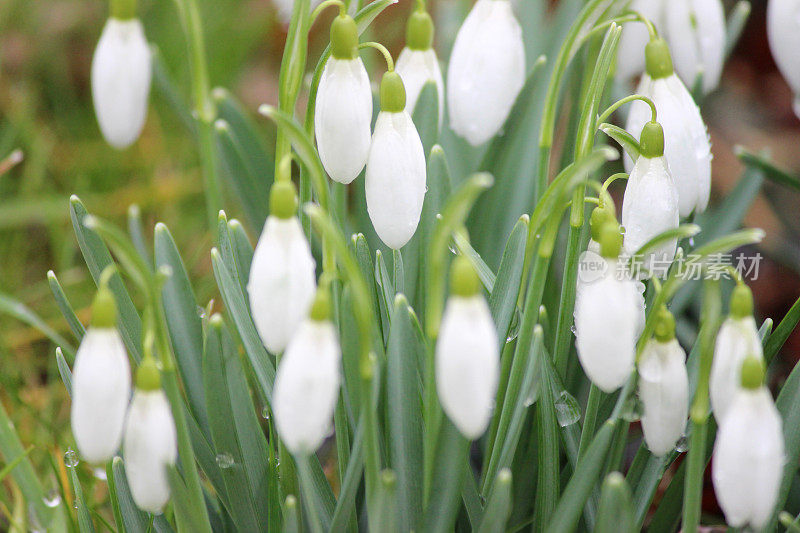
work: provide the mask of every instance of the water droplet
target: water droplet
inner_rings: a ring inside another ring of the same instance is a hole
[[[198,305],[197,310],[198,315],[201,319],[205,319],[206,317],[206,309],[203,307]]]
[[[508,335],[505,342],[511,342],[518,338],[521,320],[521,313],[519,309],[520,308],[516,308],[510,325]]]
[[[561,427],[566,427],[576,423],[581,419],[581,409],[576,399],[571,394],[566,391],[561,391],[560,396],[556,399],[555,404],[556,413],[558,421]]]
[[[448,244],[448,248],[450,252],[454,255],[458,255],[457,249],[456,248],[452,242]]]
[[[627,400],[622,412],[622,418],[628,422],[635,422],[640,420],[642,412],[642,405],[637,395],[632,395]]]
[[[577,329],[575,325],[573,324],[570,328],[571,333],[576,336],[577,336]]]
[[[70,447],[64,455],[64,460],[65,466],[69,468],[74,468],[80,463],[77,453],[73,450]]]
[[[678,453],[682,453],[687,452],[689,447],[689,443],[688,439],[686,435],[682,435],[676,444],[675,449]]]
[[[270,419],[270,413],[269,408],[268,406],[264,406],[261,411],[261,415],[263,419],[268,420]]]
[[[690,247],[694,247],[695,246],[695,242],[694,237],[692,237],[689,239],[689,243]]]
[[[219,468],[224,469],[231,468],[235,463],[234,459],[230,453],[226,452],[223,452],[216,455],[216,462]]]
[[[102,481],[106,481],[107,479],[107,474],[105,469],[103,468],[98,467],[93,469],[93,474],[95,478]]]
[[[523,403],[524,407],[530,407],[535,402],[535,398],[533,394],[529,394]]]
[[[45,505],[50,508],[54,508],[58,506],[61,502],[61,497],[60,493],[58,489],[53,488],[47,492],[43,500]]]

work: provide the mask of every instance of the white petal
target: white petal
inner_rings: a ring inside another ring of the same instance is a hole
[[[87,462],[101,464],[112,458],[120,447],[126,412],[131,392],[131,374],[127,353],[121,338],[116,329],[105,329],[89,328],[78,350],[72,376],[72,391],[71,422],[73,434],[80,454]]]
[[[798,50],[800,50],[800,5],[797,0],[769,0],[767,11],[767,30],[771,52],[782,74],[795,94],[794,111],[800,118],[800,61],[798,61]]]
[[[694,86],[698,74],[703,73],[703,93],[708,93],[717,87],[722,72],[725,50],[725,25],[724,10],[721,0],[672,0],[666,3],[666,33],[676,71],[687,86]]]
[[[274,413],[277,430],[282,440],[293,454],[310,454],[315,452],[329,432],[339,392],[341,352],[334,326],[329,322],[318,322],[307,320],[301,325],[282,358],[277,372],[274,390]]]
[[[315,288],[315,263],[297,217],[283,220],[271,215],[266,222],[253,257],[247,289],[254,322],[264,345],[271,352],[276,354],[282,352],[295,331],[307,314],[314,296]]]
[[[757,530],[764,526],[772,513],[781,481],[785,459],[782,423],[768,390],[763,387],[755,391],[743,390],[738,393],[730,407],[730,413],[722,422],[717,433],[714,449],[714,459],[712,463],[712,478],[716,495],[730,526],[739,527],[748,524]]]
[[[444,113],[444,84],[440,66],[435,52],[432,48],[424,51],[404,48],[397,61],[395,69],[402,79],[406,90],[406,111],[412,115],[421,92],[426,83],[433,82],[438,90],[439,128],[442,124]]]
[[[177,443],[176,430],[169,403],[163,390],[147,391],[136,390],[133,397],[127,419],[123,446],[125,471],[134,501],[141,509],[156,514],[160,513],[169,499],[170,491],[167,474],[167,466],[175,464],[177,457]]]
[[[640,156],[634,166],[626,185],[622,209],[622,224],[625,229],[623,246],[626,253],[632,255],[642,246],[656,236],[679,225],[678,200],[677,190],[664,158],[660,157],[651,159]],[[671,240],[658,248],[645,259],[644,268],[648,270],[658,269],[671,263],[676,252],[677,240]]]
[[[619,43],[618,50],[616,72],[616,79],[620,81],[627,81],[637,77],[645,71],[645,47],[649,41],[649,32],[644,24],[637,21],[624,23]],[[635,0],[630,4],[630,9],[642,14],[658,28],[662,26],[663,10],[663,0]]]
[[[451,296],[445,309],[436,346],[436,376],[437,392],[444,411],[459,431],[469,439],[476,439],[484,433],[491,417],[499,375],[499,342],[487,303],[481,295],[468,298]]]
[[[687,217],[694,211],[698,213],[704,211],[708,202],[711,178],[711,158],[710,143],[706,128],[697,106],[686,88],[677,76],[673,75],[663,79],[653,80],[645,73],[636,92],[652,99],[657,108],[658,120],[663,127],[665,139],[665,156],[678,192],[679,212],[681,217]],[[650,108],[644,102],[636,101],[632,105],[625,129],[638,139],[643,127],[651,118]],[[630,172],[632,165],[630,159],[626,155],[626,167]]]
[[[592,382],[605,392],[611,392],[620,387],[628,378],[633,370],[637,335],[637,323],[640,312],[635,282],[629,279],[622,279],[616,272],[617,266],[616,261],[609,261],[610,268],[606,275],[593,282],[584,284],[575,305],[576,347],[580,361],[585,372]]]
[[[399,249],[409,241],[415,232],[420,219],[426,187],[426,171],[425,156],[419,135],[408,113],[404,111],[397,113],[380,112],[377,119],[367,165],[365,187],[368,212],[376,233],[387,246],[393,249]]]
[[[324,68],[317,94],[315,116],[315,130],[320,158],[326,171],[332,179],[340,183],[348,184],[357,177],[365,165],[369,151],[371,134],[370,127],[372,116],[372,93],[368,76],[361,59],[344,60],[331,57]]]
[[[688,377],[685,365],[685,353],[676,340],[664,343],[651,339],[644,348],[639,365],[639,395],[644,407],[644,411],[641,421],[645,439],[649,448],[654,455],[661,456],[672,450],[684,431],[688,414]]]
[[[122,149],[132,144],[140,134],[146,118],[151,78],[151,54],[139,19],[120,20],[109,18],[104,28],[94,54],[91,71],[92,93],[95,111],[102,134],[110,145]]]
[[[499,133],[525,81],[525,53],[521,29],[508,0],[478,0],[457,34],[448,67],[447,94],[451,128],[474,146],[484,143]]]
[[[762,346],[753,316],[742,319],[727,318],[723,323],[717,335],[709,383],[710,399],[716,420],[719,424],[724,419],[732,401],[741,388],[740,379],[742,363],[746,357],[751,356],[762,358],[763,354]]]

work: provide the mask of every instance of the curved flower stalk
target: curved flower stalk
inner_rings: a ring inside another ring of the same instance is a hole
[[[117,309],[113,296],[107,286],[106,274],[92,305],[92,322],[78,350],[72,376],[71,427],[80,455],[89,463],[103,463],[112,458],[118,450],[121,442],[126,413],[131,392],[131,376],[129,360],[120,335],[116,328]]]
[[[306,455],[314,453],[332,429],[331,422],[338,397],[341,378],[340,374],[341,352],[335,327],[330,319],[330,304],[327,287],[320,287],[308,317],[300,326],[290,342],[277,370],[274,393],[274,413],[277,431],[289,451],[296,455]]]
[[[648,98],[655,104],[664,135],[664,154],[678,192],[679,215],[687,218],[692,212],[699,213],[705,210],[709,198],[711,178],[711,154],[709,137],[698,108],[685,86],[674,72],[668,47],[664,40],[655,38],[646,47],[647,71],[640,82],[637,93]],[[634,101],[626,125],[626,130],[633,135],[637,135],[651,118],[651,109],[642,101]],[[626,157],[626,168],[630,171],[633,163]]]
[[[615,74],[616,79],[621,82],[628,82],[636,78],[645,71],[645,55],[644,50],[649,40],[650,36],[647,26],[638,21],[632,21],[624,24],[617,53],[617,62]],[[630,9],[640,14],[647,19],[657,28],[661,28],[663,24],[663,18],[664,0],[634,0],[630,4]]]
[[[406,97],[402,79],[390,68],[381,81],[381,110],[377,118],[366,168],[365,184],[367,209],[376,233],[388,247],[398,250],[408,242],[416,231],[420,219],[426,187],[426,167],[425,156],[419,134],[409,114],[405,111]]]
[[[95,112],[100,129],[106,141],[112,146],[118,149],[126,148],[136,141],[142,130],[146,118],[151,80],[151,53],[146,40],[141,22],[135,16],[135,2],[119,2],[112,2],[112,13],[105,26],[93,56],[91,71],[92,96]]]
[[[639,322],[643,304],[636,288],[636,283],[619,263],[618,258],[622,248],[622,238],[617,221],[605,221],[599,231],[600,253],[607,267],[598,276],[591,280],[584,279],[582,288],[577,296],[574,314],[577,353],[585,373],[594,384],[605,392],[611,392],[623,385],[633,371]]]
[[[763,358],[763,351],[761,342],[753,315],[753,298],[750,290],[744,283],[738,283],[732,294],[730,306],[730,315],[723,323],[717,335],[709,383],[711,404],[717,423],[722,423],[740,387],[742,364],[746,357]]]
[[[767,29],[770,48],[773,56],[783,76],[791,88],[795,96],[793,107],[795,114],[800,118],[800,63],[797,59],[798,50],[800,50],[800,17],[797,12],[800,8],[800,3],[796,0],[769,0],[767,14]]]
[[[296,215],[297,199],[293,184],[289,181],[282,179],[275,182],[270,192],[271,214],[267,219],[254,253],[247,288],[252,315],[258,332],[266,348],[274,354],[282,352],[306,315],[313,300],[316,285],[315,276],[315,263],[308,243]]]
[[[447,101],[452,129],[474,146],[481,145],[496,135],[502,127],[525,81],[525,54],[521,28],[513,13],[510,0],[478,0],[462,25],[457,35],[449,62],[447,78]]]
[[[675,338],[674,331],[675,327],[674,318],[664,307],[658,315],[654,337],[646,343],[638,363],[639,383],[639,396],[643,404],[644,410],[641,422],[645,440],[650,451],[657,456],[662,456],[672,450],[685,429],[688,413],[689,394],[688,389],[688,376],[685,364],[686,354]]]
[[[167,467],[174,465],[177,459],[177,433],[170,406],[166,395],[161,388],[160,374],[152,355],[146,355],[137,371],[136,386],[126,421],[123,448],[125,456],[125,471],[134,501],[139,508],[154,514],[160,514],[170,497],[170,488]]]
[[[625,229],[623,248],[627,255],[632,255],[650,240],[664,232],[679,227],[678,193],[664,155],[664,133],[659,123],[650,121],[646,124],[641,133],[641,153],[632,170],[625,189],[622,210],[622,224]],[[667,265],[673,261],[677,246],[677,239],[664,243],[641,259],[645,272],[652,272],[655,266]]]
[[[432,19],[424,9],[423,4],[419,3],[417,8],[408,20],[406,46],[401,52],[396,63],[396,71],[402,79],[406,90],[406,110],[409,114],[413,113],[421,92],[426,83],[431,82],[435,84],[438,94],[439,128],[443,124],[445,91],[442,74],[437,55],[433,47],[434,27]]]
[[[334,181],[345,184],[351,183],[360,173],[366,163],[371,143],[372,92],[368,75],[361,59],[358,55],[358,32],[355,21],[345,13],[342,5],[342,11],[334,20],[331,26],[331,55],[326,64],[321,77],[316,99],[315,128],[318,151],[325,170]]]
[[[725,57],[725,14],[721,0],[671,0],[665,3],[664,22],[666,37],[673,55],[674,65],[678,74],[687,86],[693,87],[698,77],[702,75],[702,85],[703,93],[708,94],[718,86]]]
[[[484,433],[491,418],[499,376],[499,341],[487,302],[481,293],[481,284],[471,263],[462,255],[453,260],[450,277],[451,293],[443,315],[435,352],[436,389],[444,411],[462,435],[469,439],[475,440]]]
[[[766,524],[773,512],[781,482],[785,460],[782,422],[769,391],[763,384],[764,366],[761,358],[747,356],[741,367],[741,387],[730,405],[729,413],[720,424],[714,447],[714,460],[712,464],[712,478],[717,499],[724,512],[728,525],[735,527],[748,526],[754,530],[759,530]]]

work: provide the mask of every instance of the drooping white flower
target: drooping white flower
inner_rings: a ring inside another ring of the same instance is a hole
[[[312,302],[316,285],[315,276],[315,262],[299,221],[295,215],[296,197],[291,183],[276,181],[271,190],[272,213],[267,219],[253,256],[247,288],[252,315],[261,340],[269,351],[276,354],[284,350],[292,336],[306,315]],[[284,194],[294,203],[285,210],[276,209],[281,203],[274,200]]]
[[[468,259],[460,256],[454,260],[451,272],[451,293],[443,315],[435,352],[435,366],[437,391],[443,410],[462,435],[471,440],[476,439],[484,433],[490,420],[499,377],[499,341],[487,302],[480,292],[480,283]]]
[[[331,422],[339,393],[341,352],[335,327],[329,319],[327,310],[321,313],[317,310],[319,306],[316,302],[309,318],[303,322],[290,342],[277,370],[274,392],[274,414],[278,434],[291,453],[298,455],[313,454],[330,432]]]
[[[405,95],[401,78],[394,72],[386,72],[381,85],[381,109],[376,122],[367,164],[365,185],[367,209],[376,233],[387,246],[393,249],[400,249],[409,241],[415,232],[420,219],[426,187],[426,167],[424,151],[418,132],[410,116],[405,110]]]
[[[622,224],[625,228],[623,247],[626,254],[632,255],[650,240],[664,232],[679,227],[678,193],[664,155],[663,132],[657,122],[649,122],[642,132],[642,153],[637,160],[630,174],[625,190],[622,209]],[[655,269],[672,262],[676,252],[677,240],[673,239],[661,245],[641,259],[644,272],[651,272]]]
[[[161,389],[147,390],[139,388],[137,375],[137,388],[132,399],[127,419],[123,446],[125,471],[134,501],[139,508],[154,514],[160,514],[169,499],[170,495],[167,467],[176,463],[177,455],[177,442],[176,429],[167,397]]]
[[[396,70],[403,80],[407,94],[406,110],[410,115],[414,110],[422,90],[426,83],[433,82],[438,92],[439,123],[441,128],[444,114],[444,83],[436,52],[432,47],[426,50],[416,50],[406,47],[401,52],[396,65]]]
[[[475,146],[485,143],[500,131],[525,81],[525,54],[521,28],[512,11],[511,3],[507,0],[478,0],[461,27],[455,41],[449,63],[447,79],[447,100],[451,129]]]
[[[752,366],[761,365],[763,377],[763,366],[758,359],[749,358],[742,369],[743,380],[729,408],[729,412],[720,423],[715,442],[712,466],[712,478],[717,499],[724,512],[728,525],[735,527],[747,526],[757,531],[766,525],[774,510],[785,464],[785,448],[781,417],[775,406],[769,391],[761,384],[762,378],[748,383],[745,374],[748,363],[755,362]]]
[[[151,54],[146,40],[141,22],[136,18],[122,20],[111,17],[107,20],[93,57],[91,72],[92,95],[97,120],[104,138],[112,146],[119,149],[129,146],[139,137],[146,118],[151,80]]]
[[[711,179],[711,154],[708,134],[698,108],[685,86],[672,70],[668,48],[663,40],[657,38],[647,45],[646,52],[650,58],[647,69],[640,82],[636,93],[649,97],[656,106],[659,120],[664,130],[664,153],[678,192],[679,213],[681,217],[688,217],[692,212],[699,213],[704,211],[708,203]],[[644,102],[636,101],[632,105],[626,126],[627,131],[636,136],[651,118],[651,110]],[[631,171],[633,164],[626,156],[626,168]]]
[[[783,76],[791,88],[795,96],[793,108],[796,115],[800,118],[800,61],[798,61],[798,50],[800,50],[800,2],[796,0],[769,0],[767,11],[767,29],[770,48],[773,56]]]
[[[721,0],[670,0],[664,4],[666,37],[673,55],[675,69],[685,84],[692,88],[698,75],[702,74],[702,91],[707,94],[717,87],[722,71],[725,55],[725,20],[724,9]]]
[[[688,377],[685,365],[686,354],[674,336],[674,319],[665,309],[659,314],[655,337],[646,343],[638,365],[639,381],[639,396],[643,404],[644,410],[641,421],[645,440],[651,452],[657,456],[661,456],[672,450],[684,431],[688,414]]]
[[[743,361],[750,356],[763,359],[763,350],[757,327],[752,314],[752,296],[749,289],[744,285],[737,285],[731,297],[731,314],[723,323],[717,335],[709,383],[710,399],[717,422],[721,423],[727,415],[728,410],[740,387],[740,374]]]
[[[101,286],[94,302],[92,324],[88,329],[77,352],[72,377],[71,427],[79,453],[87,462],[99,464],[106,462],[116,454],[121,443],[126,412],[131,392],[131,373],[127,353],[120,335],[115,327],[116,317],[116,308],[113,297],[106,287]]]
[[[367,72],[357,52],[358,36],[356,25],[351,16],[340,16],[335,17],[331,30],[332,55],[328,60],[321,76],[316,100],[315,121],[315,130],[319,155],[325,169],[331,178],[340,183],[349,184],[359,175],[366,162],[370,147],[372,111],[372,92]]]
[[[649,33],[646,26],[638,21],[624,23],[620,38],[617,55],[617,62],[615,76],[618,81],[626,82],[639,76],[645,70],[645,47],[649,40]],[[633,0],[630,5],[630,9],[639,13],[652,22],[657,29],[663,25],[663,8],[664,0]]]

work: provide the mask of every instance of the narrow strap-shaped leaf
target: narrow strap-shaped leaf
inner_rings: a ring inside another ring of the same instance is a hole
[[[405,279],[404,271],[403,258],[398,250],[392,250],[393,264],[393,275],[392,279],[395,293],[405,293],[404,284],[404,277]]]
[[[57,347],[55,352],[56,356],[56,360],[59,374],[64,384],[68,394],[71,396],[72,388],[72,380],[71,371],[68,364],[65,359],[62,351],[60,347]]]
[[[388,338],[392,318],[391,314],[393,307],[393,300],[396,292],[381,251],[376,251],[374,279],[378,293],[378,300],[381,317],[381,322],[383,326],[383,338],[385,342]]]
[[[554,511],[559,494],[560,485],[559,428],[552,391],[552,385],[549,371],[541,372],[542,380],[542,390],[536,403],[537,445],[537,455],[538,461],[535,506],[535,522],[542,525],[548,523]],[[545,352],[542,357],[549,357]]]
[[[75,352],[74,347],[62,336],[52,328],[34,312],[24,304],[4,294],[0,293],[0,313],[8,315],[34,328],[64,350],[70,358],[74,362]]]
[[[201,517],[206,516],[206,509],[201,510],[194,508],[193,501],[188,488],[175,465],[169,465],[167,468],[168,477],[171,493],[171,499],[175,511],[177,527],[178,531],[208,531],[208,523],[204,524]]]
[[[464,471],[463,465],[469,449],[469,441],[463,437],[449,420],[445,416],[442,422],[436,449],[430,499],[424,514],[423,531],[437,533],[443,533],[453,531],[457,513],[460,502],[461,484]]]
[[[751,13],[752,7],[749,1],[745,0],[740,0],[735,4],[728,17],[725,25],[726,29],[725,42],[725,56],[728,57],[738,43],[742,33]]]
[[[363,457],[363,423],[360,422],[354,435],[353,445],[346,473],[342,483],[332,519],[331,526],[331,531],[345,531],[351,518],[355,513],[357,492],[360,485],[364,466]]]
[[[378,516],[375,521],[378,531],[389,533],[402,531],[398,526],[398,509],[396,496],[397,484],[397,478],[392,470],[385,470],[381,472],[380,481],[378,489],[377,506],[376,512]]]
[[[493,319],[497,328],[498,338],[504,343],[508,335],[513,318],[517,308],[517,295],[520,289],[526,243],[528,231],[528,218],[524,216],[517,221],[509,237],[501,259],[496,279],[489,298],[489,304]]]
[[[630,489],[622,475],[618,472],[613,472],[607,476],[603,483],[596,525],[594,531],[596,533],[633,533],[638,530],[635,526]]]
[[[496,275],[492,270],[485,262],[477,251],[473,248],[466,235],[463,232],[457,231],[453,234],[453,240],[459,253],[469,259],[473,266],[480,281],[488,292],[492,292],[496,279]]]
[[[231,242],[231,247],[239,269],[239,276],[246,282],[249,278],[250,271],[254,250],[245,230],[241,223],[236,219],[231,219],[228,223],[228,231]]]
[[[80,342],[85,334],[85,328],[81,322],[69,301],[54,272],[51,270],[47,272],[48,282],[59,309],[67,322],[75,338]]]
[[[600,131],[601,131],[610,137],[620,145],[625,151],[628,156],[635,162],[641,154],[641,147],[635,137],[622,128],[618,126],[608,123],[604,123],[599,126]]]
[[[193,117],[191,109],[186,104],[187,100],[182,93],[163,60],[163,57],[159,49],[156,45],[151,44],[151,48],[153,75],[153,83],[155,90],[164,100],[167,104],[178,117],[189,132],[196,136],[196,122]]]
[[[90,512],[85,500],[82,488],[79,481],[76,470],[77,464],[69,467],[70,480],[75,497],[75,506],[77,511],[78,525],[81,533],[94,533],[95,529]]]
[[[770,334],[766,339],[764,347],[764,358],[768,362],[772,360],[791,335],[800,320],[800,297],[792,306],[778,325]]]
[[[431,149],[438,140],[439,136],[439,97],[437,87],[434,81],[430,80],[423,85],[412,114],[413,121],[420,136],[425,154],[429,154]]]
[[[796,176],[785,170],[776,166],[764,156],[752,153],[740,146],[735,146],[734,152],[744,164],[757,169],[763,172],[767,178],[781,185],[800,191],[800,176]]]
[[[126,475],[124,469],[124,464],[122,458],[116,456],[111,463],[111,472],[108,473],[109,487],[109,491],[114,491],[118,502],[121,516],[123,523],[118,525],[121,531],[138,532],[143,532],[147,530],[149,520],[147,514],[138,508],[132,498]]]
[[[138,204],[131,204],[128,209],[128,231],[135,248],[141,257],[143,261],[149,265],[153,264],[145,237],[141,217],[141,212]]]
[[[494,491],[486,506],[478,533],[501,533],[506,531],[506,524],[510,515],[512,507],[512,476],[511,472],[507,467],[498,472],[494,485]]]

